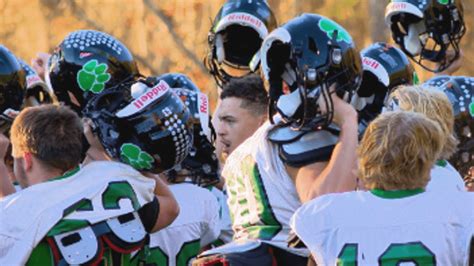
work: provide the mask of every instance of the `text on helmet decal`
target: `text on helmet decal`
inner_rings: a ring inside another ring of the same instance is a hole
[[[209,127],[209,103],[207,95],[203,93],[199,93],[198,101],[199,109],[199,117],[203,133],[204,133],[209,141],[211,141],[211,131]]]
[[[117,113],[117,117],[124,117],[129,116],[138,112],[142,110],[153,102],[158,99],[167,92],[170,88],[168,84],[163,80],[162,80],[153,87],[148,89],[144,93],[123,109]]]
[[[230,25],[237,23],[250,26],[254,28],[259,34],[262,39],[268,34],[268,30],[265,24],[258,18],[250,14],[242,12],[236,12],[223,17],[222,19],[216,27],[216,32],[220,31]]]
[[[343,41],[349,44],[353,43],[352,42],[352,39],[348,32],[341,26],[335,22],[331,20],[326,18],[322,18],[319,22],[318,24],[321,30],[323,30],[327,35],[329,39],[332,39],[333,37],[334,32],[337,31],[337,34],[336,39],[338,42]]]
[[[366,66],[371,68],[376,69],[380,66],[379,62],[377,62],[377,61],[367,57],[363,57],[362,61],[364,66]]]
[[[412,14],[419,17],[423,17],[423,14],[421,10],[416,6],[410,3],[402,2],[392,2],[387,5],[385,14],[387,24],[389,21],[390,23],[389,16],[393,15],[397,13],[401,13],[402,12]]]
[[[99,64],[97,60],[93,59],[88,61],[77,74],[77,82],[79,86],[83,91],[87,92],[89,91],[95,94],[101,93],[105,87],[105,83],[109,81],[111,77],[111,74],[107,73],[108,65],[104,63]]]
[[[199,112],[201,113],[208,114],[208,108],[209,104],[208,103],[208,99],[206,95],[202,93],[199,93]]]
[[[27,88],[31,88],[32,87],[36,84],[41,83],[43,82],[39,76],[35,74],[31,74],[33,75],[28,75],[26,78],[27,84]]]
[[[389,86],[390,82],[390,78],[388,73],[386,69],[377,61],[371,58],[367,57],[362,57],[363,69],[365,71],[369,71],[373,73],[379,80],[380,82],[386,86]]]

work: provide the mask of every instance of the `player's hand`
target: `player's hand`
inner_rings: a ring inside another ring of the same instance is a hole
[[[86,161],[96,161],[111,160],[97,137],[92,130],[92,122],[90,119],[84,118],[83,120],[84,134],[87,140],[90,145],[90,147],[87,151],[86,155],[87,155]]]
[[[32,67],[43,80],[44,80],[45,74],[49,58],[51,57],[51,54],[41,52],[37,54],[36,57],[31,60],[31,63]]]
[[[458,58],[455,59],[449,67],[441,72],[437,73],[436,76],[447,75],[452,75],[461,68],[463,60],[463,54],[462,50],[460,50]],[[446,52],[446,59],[448,62],[452,60],[455,55],[455,52],[451,50]]]
[[[10,141],[4,134],[0,133],[0,158],[1,162],[4,162],[5,157],[9,147]]]
[[[342,125],[348,122],[355,122],[357,125],[357,111],[347,102],[337,96],[335,92],[335,83],[328,89],[331,93],[331,97],[333,104],[334,111],[333,116],[333,122],[337,124],[338,126],[342,127]],[[328,111],[324,100],[320,96],[318,103],[324,115]]]

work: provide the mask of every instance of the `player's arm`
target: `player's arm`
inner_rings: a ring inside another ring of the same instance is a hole
[[[0,133],[0,199],[11,194],[15,192],[15,189],[9,177],[9,174],[8,169],[5,163],[5,158],[8,148],[10,142],[8,138],[4,135]]]
[[[158,201],[159,205],[159,211],[157,219],[151,231],[151,232],[155,232],[159,230],[168,226],[175,220],[179,213],[179,206],[171,191],[169,189],[166,183],[157,176],[154,176],[150,174],[146,174],[147,177],[153,178],[156,182],[154,193]]]
[[[341,130],[338,142],[335,147],[329,162],[320,162],[311,164],[289,172],[293,179],[300,199],[303,203],[322,195],[330,193],[350,191],[356,187],[356,150],[358,143],[358,134],[357,113],[353,107],[338,97],[334,93],[331,95],[334,105],[334,122],[340,126]]]

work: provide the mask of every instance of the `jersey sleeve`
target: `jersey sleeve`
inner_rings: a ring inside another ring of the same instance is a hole
[[[202,225],[203,233],[201,239],[201,247],[205,246],[211,243],[217,239],[220,233],[221,229],[220,222],[219,209],[219,205],[217,199],[209,191],[209,196],[206,202],[206,210],[207,222]]]
[[[147,232],[150,233],[154,226],[158,218],[159,213],[160,209],[160,205],[158,200],[156,196],[152,199],[154,200],[146,204],[141,208],[137,211],[143,224]]]

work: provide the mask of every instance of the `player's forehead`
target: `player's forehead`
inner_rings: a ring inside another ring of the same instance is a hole
[[[222,100],[219,109],[219,115],[224,116],[241,117],[250,115],[250,110],[247,109],[249,108],[245,108],[244,101],[245,100],[235,97],[229,97]]]

